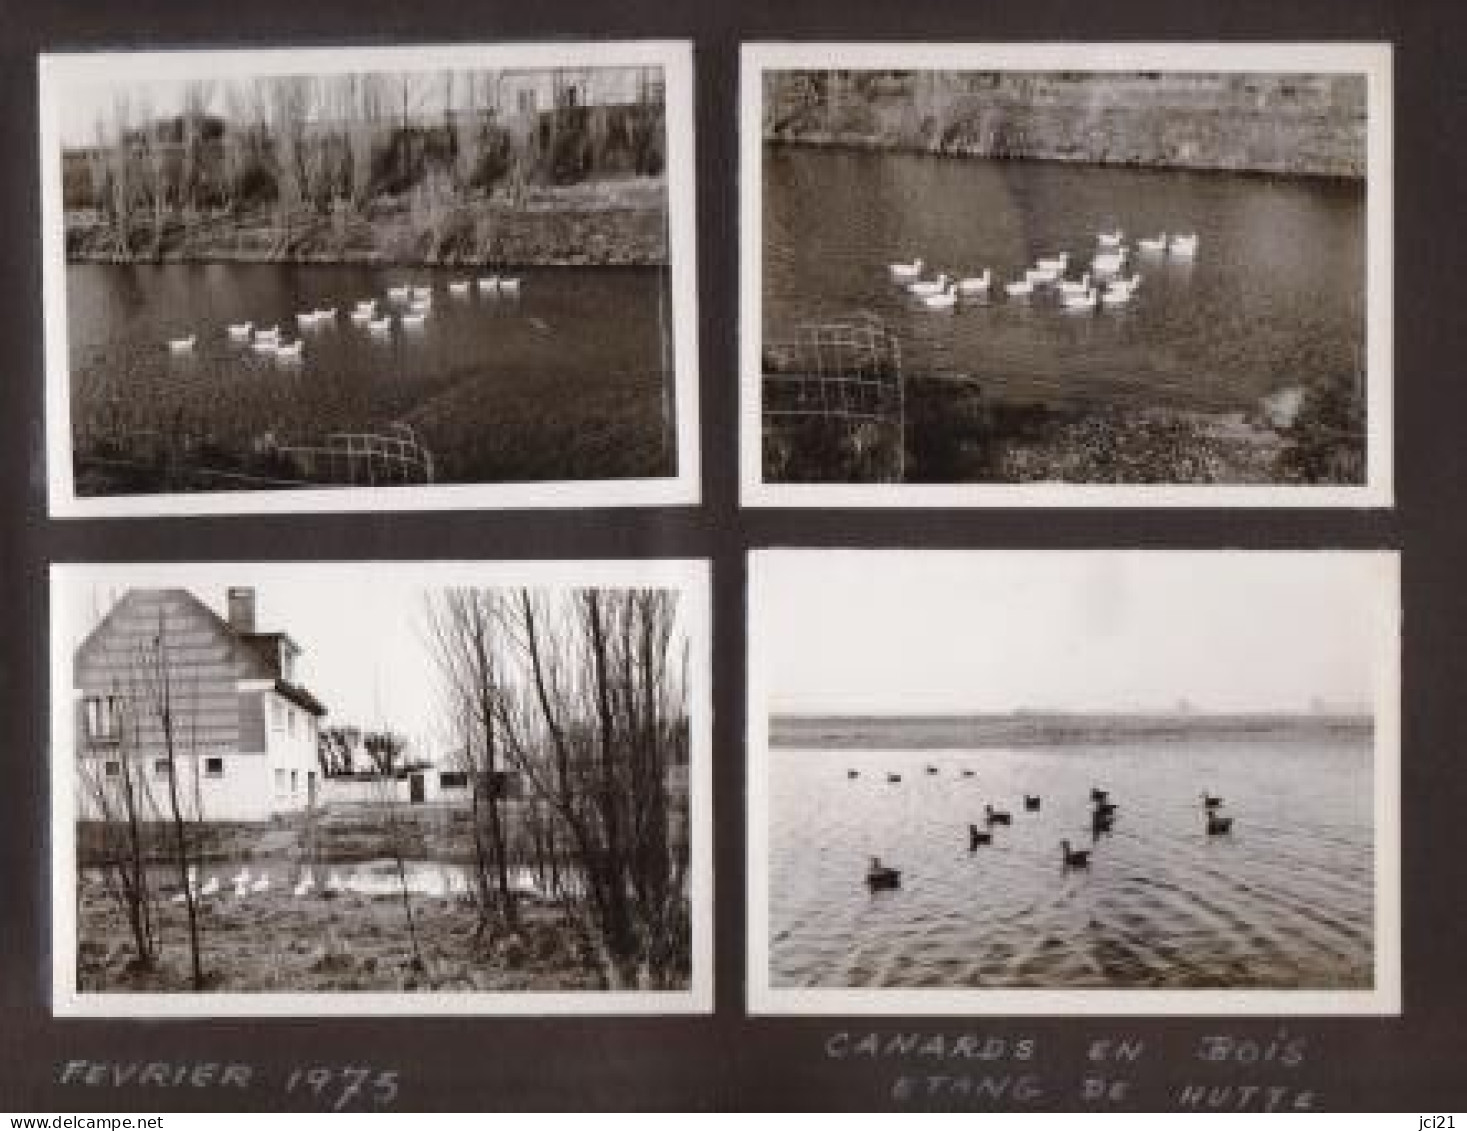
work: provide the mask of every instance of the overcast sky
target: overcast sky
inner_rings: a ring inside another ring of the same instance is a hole
[[[525,581],[459,566],[460,575],[439,583],[428,582],[410,566],[387,563],[363,563],[346,566],[283,566],[279,565],[120,567],[109,576],[108,567],[75,567],[93,574],[56,590],[58,601],[70,601],[62,616],[70,614],[62,631],[72,651],[118,598],[132,585],[186,588],[227,619],[227,587],[252,584],[256,591],[256,629],[261,632],[286,631],[302,649],[296,677],[328,708],[327,725],[352,723],[368,729],[389,728],[410,737],[416,750],[431,758],[442,754],[451,738],[443,729],[437,667],[425,631],[425,596],[450,584],[517,584]],[[643,566],[637,584],[677,584],[670,575],[653,576]],[[602,584],[625,584],[625,575]],[[575,583],[592,583],[584,572]]]
[[[865,553],[772,552],[752,566],[754,612],[762,632],[764,675],[772,712],[899,713],[1006,711],[1015,709],[1096,710],[1167,709],[1186,701],[1200,710],[1300,710],[1316,704],[1362,710],[1372,703],[1382,633],[1396,605],[1390,563],[1383,555],[1306,553]]]

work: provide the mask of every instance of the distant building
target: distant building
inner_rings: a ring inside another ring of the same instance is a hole
[[[318,787],[317,733],[325,708],[295,677],[300,647],[284,632],[257,632],[254,589],[230,588],[227,621],[186,589],[129,589],[78,648],[74,667],[79,817],[124,817],[133,810],[144,820],[171,817],[170,774],[176,770],[180,807],[188,817],[228,821],[260,821],[316,804]],[[171,763],[166,735],[171,731],[173,754]]]
[[[612,106],[645,103],[661,104],[664,100],[664,78],[660,67],[630,68],[589,67],[499,72],[493,85],[490,108],[500,115],[535,114],[551,110],[590,106]]]

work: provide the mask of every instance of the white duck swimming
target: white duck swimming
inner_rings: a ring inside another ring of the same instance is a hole
[[[916,281],[909,284],[907,288],[910,293],[918,297],[924,297],[937,294],[945,290],[947,286],[949,278],[948,274],[942,273],[933,280]]]
[[[1069,295],[1082,295],[1089,290],[1091,278],[1089,271],[1083,273],[1078,281],[1061,279],[1058,283],[1059,292],[1062,296]]]
[[[990,269],[985,268],[981,275],[959,279],[957,284],[959,292],[963,294],[980,294],[988,291],[991,285],[992,278]]]
[[[949,283],[945,289],[939,292],[922,296],[922,301],[929,309],[945,309],[955,307],[957,300],[957,294],[956,285]]]

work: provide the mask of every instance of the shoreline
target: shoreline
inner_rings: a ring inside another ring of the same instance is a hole
[[[1228,171],[1363,178],[1367,172],[1368,90],[1364,75],[1138,71],[925,70],[890,72],[858,69],[827,71],[793,69],[765,73],[761,134],[765,140],[974,157],[1053,160],[1129,167]]]
[[[1047,164],[1164,173],[1214,173],[1259,180],[1285,179],[1364,187],[1365,172],[1348,172],[1288,169],[1225,164],[1203,161],[1148,160],[1134,157],[1107,159],[1091,155],[1067,155],[1052,153],[999,153],[985,151],[978,147],[948,146],[934,147],[915,142],[858,135],[812,135],[796,136],[765,134],[761,142],[771,149],[816,150],[842,153],[890,154],[950,161],[982,161]]]
[[[1369,739],[1375,730],[1372,717],[1349,714],[1171,714],[1034,712],[1029,713],[917,716],[772,715],[769,721],[769,749],[813,751],[983,749],[1050,746],[1078,746],[1140,742],[1170,743],[1180,738],[1247,741],[1259,738],[1306,740],[1321,738]]]
[[[124,257],[99,253],[67,258],[64,266],[218,266],[367,267],[381,269],[422,270],[461,267],[494,268],[498,270],[571,269],[591,268],[632,272],[666,270],[669,266],[664,260],[591,262],[565,258],[515,261],[460,258],[449,261],[407,260],[391,258],[375,253],[349,253],[342,255],[327,253],[299,255],[284,258],[246,252],[222,254],[191,255],[167,253],[158,256],[136,255]]]
[[[591,955],[554,906],[523,901],[520,931],[494,938],[478,934],[476,910],[469,901],[411,897],[421,965],[415,957],[399,895],[316,894],[298,899],[278,890],[238,899],[228,894],[200,902],[201,951],[207,983],[203,993],[318,992],[607,992]],[[85,993],[191,993],[184,910],[164,898],[155,905],[159,954],[155,968],[141,970],[133,960],[133,942],[122,909],[99,885],[91,882],[78,893],[76,964],[78,989]]]
[[[664,181],[650,180],[603,184],[573,193],[567,190],[516,206],[497,199],[479,199],[440,208],[418,208],[403,200],[383,200],[359,213],[329,213],[308,209],[283,217],[267,208],[188,215],[169,213],[159,222],[136,220],[122,237],[113,225],[93,211],[69,210],[64,217],[63,240],[65,264],[235,263],[445,267],[629,266],[666,268],[670,262],[670,235]]]
[[[1177,406],[1098,403],[1092,399],[1014,398],[988,393],[981,378],[955,377],[907,377],[904,415],[905,481],[915,483],[1348,483],[1364,482],[1365,450],[1363,410],[1344,384],[1291,386],[1249,408],[1207,409]],[[766,417],[763,439],[764,476],[770,482],[870,482],[871,460],[893,442],[888,436],[859,455],[850,450],[852,440],[817,417],[771,426]],[[764,378],[785,374],[777,360],[765,357]]]

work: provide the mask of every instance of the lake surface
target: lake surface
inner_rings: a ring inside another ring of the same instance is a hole
[[[880,315],[900,338],[906,372],[973,374],[996,394],[1019,399],[1093,398],[1222,411],[1252,408],[1263,395],[1311,381],[1353,381],[1362,364],[1365,336],[1365,192],[1354,182],[1040,162],[945,158],[766,145],[764,152],[763,331],[766,343],[788,341],[802,322],[864,311]],[[1121,228],[1132,247],[1130,266],[1144,278],[1130,305],[1083,314],[1064,310],[1052,294],[1011,301],[1000,290],[991,301],[961,302],[956,310],[930,310],[891,282],[886,265],[922,258],[928,274],[974,276],[991,267],[996,289],[1042,257],[1070,252],[1070,278],[1078,278],[1096,249],[1096,233]],[[1194,262],[1135,252],[1134,238],[1195,231],[1201,239]]]
[[[520,270],[521,292],[450,294],[447,284],[484,271],[272,264],[86,265],[66,269],[73,432],[80,452],[126,434],[172,432],[227,453],[247,453],[266,434],[279,444],[319,444],[331,430],[382,431],[391,421],[406,421],[434,455],[438,481],[467,482],[672,475],[670,306],[666,271],[636,268],[549,268]],[[300,363],[283,362],[230,339],[226,326],[249,321],[260,327],[279,325],[284,339],[305,341]],[[432,288],[432,310],[421,330],[405,330],[385,290],[407,283]],[[373,297],[396,316],[389,334],[373,334],[347,317],[356,301]],[[335,306],[338,316],[312,329],[297,328],[296,312]],[[175,355],[166,342],[197,333],[193,351]]]
[[[932,751],[772,749],[770,756],[769,805],[771,984],[780,987],[963,987],[1368,988],[1372,982],[1374,910],[1371,748],[1365,737],[1333,739],[1249,739]],[[1113,832],[1094,839],[1089,828],[1089,789],[1106,788],[1120,807]],[[1012,813],[1012,827],[995,826],[993,844],[969,851],[968,822],[982,823],[985,802]],[[1200,791],[1223,795],[1235,828],[1227,836],[1206,836]],[[871,855],[903,872],[899,889],[872,892],[863,881]],[[1063,868],[1060,839],[1093,851],[1088,870]],[[1041,795],[1040,812],[1023,811],[1023,792]]]

